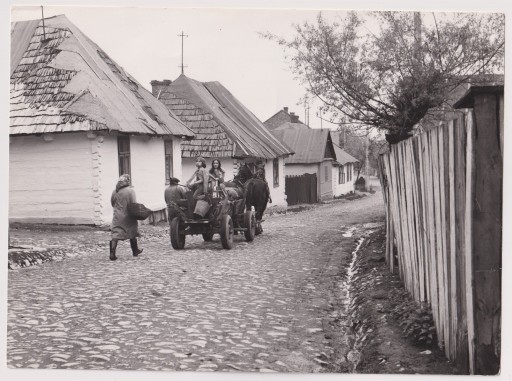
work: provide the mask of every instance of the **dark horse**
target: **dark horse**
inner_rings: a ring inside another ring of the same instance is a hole
[[[261,221],[264,212],[267,206],[268,201],[270,197],[270,193],[268,185],[266,182],[258,178],[253,178],[244,183],[245,193],[245,197],[246,209],[247,211],[251,210],[251,207],[254,206],[256,213],[256,220]]]

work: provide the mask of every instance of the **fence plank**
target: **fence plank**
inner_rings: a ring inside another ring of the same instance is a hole
[[[431,302],[433,317],[437,330],[440,325],[439,301],[438,292],[437,269],[436,255],[437,239],[436,235],[435,214],[434,180],[433,147],[433,131],[428,131],[425,136],[426,146],[425,159],[425,169],[427,181],[426,186],[427,184],[428,216],[429,250],[430,275],[429,276],[431,281],[430,285],[431,289]]]
[[[393,232],[392,236],[393,240],[390,241],[390,257],[391,259],[390,264],[390,268],[393,273],[395,271],[394,256],[395,246],[395,242],[400,238],[397,236],[396,229],[395,220],[396,218],[394,214],[395,210],[394,209],[396,205],[395,193],[393,185],[394,183],[394,179],[391,170],[391,153],[385,156],[385,166],[386,174],[388,182],[388,194],[390,202],[389,209],[390,214],[391,218],[390,222],[390,226]],[[398,229],[400,228],[398,225]]]
[[[455,205],[456,214],[455,218],[456,236],[456,250],[457,256],[456,260],[457,278],[457,291],[456,295],[457,301],[458,328],[457,337],[457,362],[461,369],[469,369],[468,356],[467,317],[466,306],[466,280],[465,273],[466,269],[465,256],[466,251],[465,246],[466,186],[466,137],[465,116],[463,113],[458,119],[454,129],[455,135]]]
[[[473,135],[474,160],[473,165],[474,170],[473,207],[472,229],[473,245],[473,267],[472,271],[474,291],[475,370],[475,374],[496,375],[500,369],[500,349],[501,303],[502,207],[503,166],[500,137],[502,123],[500,119],[499,101],[496,94],[481,94],[474,97],[474,114],[473,127],[475,131]]]
[[[426,287],[426,300],[431,302],[430,283],[430,279],[429,242],[427,232],[428,221],[427,212],[427,205],[426,188],[428,185],[426,184],[425,163],[424,159],[425,153],[425,140],[426,134],[424,134],[419,136],[418,143],[418,165],[419,163],[418,181],[421,197],[422,206],[420,222],[421,232],[421,237],[423,244],[424,267]]]
[[[449,289],[449,264],[447,252],[448,243],[447,240],[447,215],[448,209],[446,206],[446,189],[449,184],[446,174],[445,151],[445,144],[446,140],[445,129],[445,125],[441,125],[438,131],[439,167],[439,171],[440,209],[439,207],[441,226],[441,249],[442,279],[440,288],[443,292],[444,307],[443,312],[445,347],[445,355],[449,358],[451,344],[450,325],[450,320],[449,316],[450,312]]]
[[[427,300],[425,269],[425,264],[423,238],[423,201],[421,195],[422,193],[420,187],[420,155],[419,151],[420,141],[418,137],[411,140],[413,156],[413,161],[411,164],[413,168],[413,174],[412,179],[413,183],[415,214],[415,237],[418,254],[418,271],[419,279],[420,297],[419,301],[423,302]]]
[[[472,225],[474,186],[473,182],[474,178],[474,150],[473,146],[474,134],[473,124],[471,114],[469,114],[466,120],[467,147],[466,150],[466,189],[465,244],[465,254],[466,273],[465,271],[466,283],[467,324],[468,336],[468,352],[470,373],[474,374],[475,370],[474,325],[473,294],[473,280],[472,271],[473,273],[472,252],[473,247],[472,240]]]
[[[456,222],[455,213],[455,154],[454,129],[454,121],[451,121],[447,127],[448,138],[446,143],[448,150],[448,170],[449,192],[448,202],[449,208],[449,240],[450,292],[449,298],[450,302],[450,335],[452,338],[450,349],[450,355],[448,359],[455,360],[456,356],[457,342],[458,337],[456,333],[458,317],[457,312],[457,279],[456,256],[456,232],[455,227]]]

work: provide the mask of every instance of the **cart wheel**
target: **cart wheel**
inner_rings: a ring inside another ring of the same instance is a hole
[[[207,242],[212,241],[213,237],[214,234],[212,233],[204,233],[202,234],[203,240]]]
[[[172,219],[170,226],[170,238],[173,249],[179,250],[183,249],[185,245],[185,238],[183,222],[181,221],[180,217],[176,217]]]
[[[233,246],[234,229],[233,222],[230,215],[224,215],[222,217],[220,230],[220,234],[222,246],[225,249],[231,249]]]
[[[254,211],[246,211],[244,215],[244,228],[246,228],[245,233],[244,231],[245,238],[247,242],[252,242],[254,239],[256,232],[256,220]]]

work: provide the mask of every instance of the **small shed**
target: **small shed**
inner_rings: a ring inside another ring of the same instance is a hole
[[[156,99],[63,15],[41,20],[26,21],[13,23],[11,29],[10,108],[9,221],[108,225],[112,217],[110,197],[120,174],[129,173],[139,201],[156,211],[165,208],[163,196],[166,180],[170,175],[181,176],[181,142],[194,136],[193,132]]]
[[[293,152],[288,148],[267,129],[263,123],[222,85],[218,82],[201,82],[190,78],[182,74],[174,81],[167,80],[151,82],[153,94],[175,114],[196,134],[193,140],[182,142],[181,147],[184,179],[190,177],[195,170],[195,157],[200,156],[204,157],[210,162],[214,159],[219,159],[225,172],[225,179],[231,179],[236,175],[239,165],[239,160],[244,159],[252,169],[259,161],[265,165],[266,177],[269,184],[273,205],[286,205],[284,186],[284,159]]]

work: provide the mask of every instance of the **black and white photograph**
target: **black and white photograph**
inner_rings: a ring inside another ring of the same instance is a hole
[[[4,247],[8,247],[4,298],[4,373],[8,379],[145,378],[151,376],[167,379],[265,377],[344,377],[357,375],[488,375],[511,378],[509,345],[501,330],[510,298],[501,294],[512,283],[501,273],[509,240],[505,134],[505,34],[508,11],[503,3],[490,2],[487,8],[472,9],[472,2],[443,7],[413,2],[403,7],[335,2],[285,2],[242,5],[175,1],[161,3],[20,3],[7,5],[2,78],[11,91],[4,91],[4,169]]]

